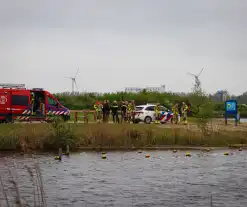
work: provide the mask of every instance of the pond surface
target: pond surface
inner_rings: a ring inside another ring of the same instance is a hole
[[[212,199],[212,206],[233,207],[247,206],[247,151],[242,151],[232,150],[232,155],[225,156],[223,151],[216,151],[204,153],[197,151],[191,151],[191,157],[185,157],[185,152],[181,151],[176,153],[169,151],[153,151],[140,153],[134,152],[111,152],[107,154],[107,159],[103,160],[100,153],[88,152],[73,154],[69,157],[64,157],[61,162],[54,160],[54,156],[37,156],[39,162],[43,177],[47,206],[73,206],[78,207],[89,206],[114,206],[118,207],[141,206],[164,206],[175,207],[186,206],[190,207],[211,206],[211,197]],[[20,186],[21,196],[28,202],[30,206],[33,206],[33,187],[24,165],[33,166],[32,158],[20,156],[15,158],[17,173],[17,182]],[[7,171],[4,164],[4,157],[0,157],[0,174],[6,188],[9,188]],[[1,206],[7,206],[3,202],[2,187],[0,191]],[[145,158],[146,153],[150,153],[150,158]],[[9,158],[9,162],[13,159]]]

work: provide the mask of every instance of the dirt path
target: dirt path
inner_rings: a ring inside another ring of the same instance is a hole
[[[219,131],[217,130],[228,131],[247,131],[247,123],[241,123],[237,126],[235,126],[233,121],[230,122],[230,120],[226,126],[224,120],[215,119],[208,123],[208,127],[212,129],[214,130],[212,131]],[[199,131],[200,129],[198,127],[196,123],[189,123],[188,125],[184,125],[183,123],[176,124],[172,124],[168,123],[168,124],[157,125],[157,127],[166,128],[181,128],[193,131]]]

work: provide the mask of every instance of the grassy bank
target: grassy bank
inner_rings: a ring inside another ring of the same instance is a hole
[[[118,124],[73,124],[59,123],[57,124],[10,124],[0,125],[0,150],[11,150],[29,152],[40,150],[49,151],[56,150],[61,146],[64,150],[67,144],[70,146],[71,150],[75,150],[79,148],[97,149],[101,148],[128,149],[134,148],[172,146],[186,146],[197,147],[201,146],[220,147],[226,147],[230,145],[243,144],[247,143],[247,130],[232,130],[226,131],[226,128],[220,129],[221,128],[213,129],[207,128],[195,130],[190,126],[186,127],[183,126],[174,128],[169,128],[162,125],[158,126],[154,125],[140,125]]]

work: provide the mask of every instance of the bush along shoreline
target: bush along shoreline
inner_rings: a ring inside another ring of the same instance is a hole
[[[244,147],[247,143],[247,131],[225,131],[225,129],[214,129],[209,127],[203,123],[198,124],[197,130],[193,129],[189,126],[177,128],[167,128],[155,125],[140,125],[118,124],[70,124],[63,122],[58,122],[51,124],[10,124],[0,125],[0,151],[15,151],[27,153],[31,153],[37,151],[54,152],[61,148],[65,150],[68,145],[71,151],[86,150],[119,150],[152,149],[170,149],[174,148],[187,149],[201,149],[205,147],[220,147],[239,146]]]

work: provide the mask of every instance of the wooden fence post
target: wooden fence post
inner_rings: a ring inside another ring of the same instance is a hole
[[[94,121],[97,122],[97,116],[96,111],[93,112],[94,116]]]
[[[87,123],[88,123],[89,119],[88,121],[88,111],[85,111],[84,114],[84,122]]]
[[[75,112],[75,115],[74,117],[76,124],[78,120],[78,112]]]

